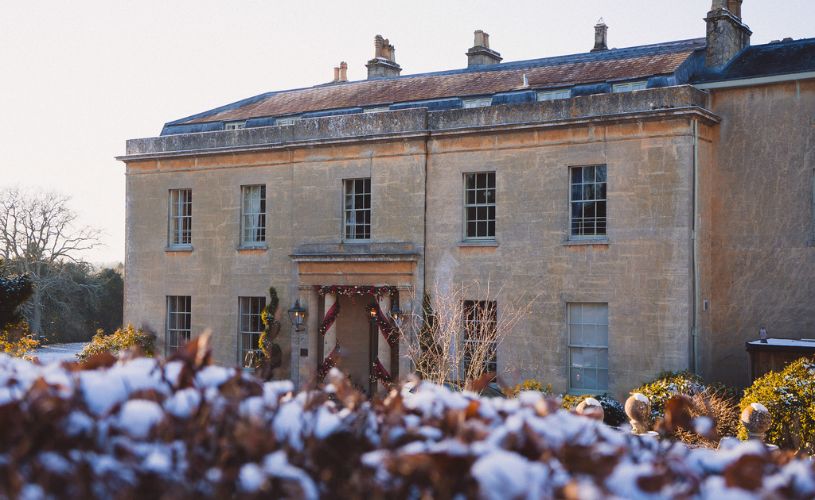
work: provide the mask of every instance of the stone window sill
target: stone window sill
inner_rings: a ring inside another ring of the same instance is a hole
[[[458,243],[459,247],[499,247],[497,240],[464,240]]]
[[[165,247],[165,252],[170,253],[192,253],[193,249],[192,245],[186,245],[182,246],[171,246]]]
[[[562,245],[567,246],[578,246],[595,245],[608,246],[609,242],[608,238],[595,238],[593,239],[580,239],[566,240],[562,242]]]
[[[268,245],[264,244],[260,245],[241,245],[237,247],[237,251],[240,252],[264,251],[268,251]]]

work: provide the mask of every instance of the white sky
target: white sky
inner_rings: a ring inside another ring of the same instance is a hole
[[[458,0],[359,1],[165,0],[48,0],[0,0],[0,188],[13,185],[58,190],[69,194],[82,222],[102,229],[104,246],[85,255],[95,263],[124,260],[124,166],[112,157],[124,153],[125,139],[159,135],[162,123],[270,90],[309,86],[331,80],[334,66],[342,60],[349,62],[349,80],[366,78],[365,62],[373,56],[373,36],[378,33],[390,39],[404,74],[464,67],[475,28],[490,32],[491,47],[509,61],[584,52],[593,47],[593,26],[601,15],[609,26],[609,47],[621,47],[705,36],[704,20],[711,0],[462,1]],[[745,0],[742,19],[753,29],[753,45],[785,37],[801,38],[815,36],[815,0]]]

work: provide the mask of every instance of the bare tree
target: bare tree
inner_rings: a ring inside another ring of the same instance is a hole
[[[98,245],[100,232],[95,228],[76,226],[77,215],[68,207],[69,197],[55,192],[26,192],[16,188],[0,190],[0,256],[4,261],[4,266],[14,272],[27,274],[35,287],[31,299],[23,306],[23,312],[33,333],[42,334],[43,301],[48,297],[54,296],[56,291],[72,284],[70,274],[65,272],[62,264],[68,262],[81,263],[80,253]]]
[[[495,360],[499,346],[521,320],[527,317],[533,303],[537,297],[522,296],[515,301],[505,301],[498,305],[495,298],[504,296],[501,290],[491,289],[490,285],[483,286],[477,282],[462,284],[443,289],[437,286],[424,298],[422,310],[414,312],[409,322],[414,328],[404,328],[416,333],[403,333],[407,346],[406,356],[412,361],[421,378],[435,383],[454,382],[468,388],[475,382],[496,371]]]

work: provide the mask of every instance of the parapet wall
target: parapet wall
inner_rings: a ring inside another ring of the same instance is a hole
[[[476,129],[524,125],[554,125],[582,120],[636,117],[641,119],[643,114],[661,115],[667,112],[693,112],[705,115],[714,122],[717,118],[705,109],[707,93],[686,85],[623,93],[601,94],[551,101],[430,112],[424,108],[303,119],[291,125],[274,126],[225,131],[203,132],[127,140],[126,155],[118,158],[125,161],[151,157],[192,155],[296,146],[312,143],[340,142],[386,138],[393,138]]]

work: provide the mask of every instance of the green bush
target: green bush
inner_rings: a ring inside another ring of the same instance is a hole
[[[598,400],[604,411],[604,423],[610,426],[617,427],[628,420],[625,413],[623,405],[618,401],[606,394],[596,395],[571,395],[567,394],[562,396],[562,401],[561,406],[565,409],[570,410],[574,409],[577,405],[585,399],[590,397]]]
[[[769,410],[773,422],[767,433],[767,442],[789,449],[801,450],[810,454],[815,453],[815,358],[801,358],[787,365],[781,372],[770,372],[755,380],[751,386],[745,390],[738,408],[743,409],[753,402],[761,403]],[[739,438],[747,439],[746,430],[742,427],[739,432]]]
[[[701,378],[697,375],[687,372],[663,372],[653,380],[631,391],[631,393],[640,393],[648,397],[651,403],[651,410],[652,420],[663,417],[665,404],[672,396],[681,395],[693,396],[705,391],[706,387]]]
[[[523,391],[537,391],[547,395],[552,394],[552,388],[551,384],[544,384],[534,379],[527,379],[511,388],[508,387],[504,389],[504,394],[508,397],[515,397],[519,393]]]
[[[108,352],[114,355],[131,347],[138,347],[145,355],[150,356],[154,355],[155,345],[155,336],[136,329],[131,325],[127,325],[127,327],[116,330],[114,333],[106,334],[103,330],[99,329],[90,342],[76,357],[81,361],[83,361],[94,355],[99,354],[104,352]]]

